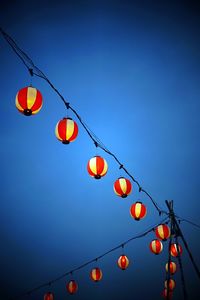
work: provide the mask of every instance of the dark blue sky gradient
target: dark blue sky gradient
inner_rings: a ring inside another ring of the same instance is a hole
[[[165,199],[173,199],[176,214],[200,224],[199,183],[199,160],[200,62],[200,6],[194,2],[168,1],[70,1],[1,1],[0,12],[0,24],[31,57],[78,112],[91,129],[122,162],[125,166],[165,210]],[[126,199],[118,198],[113,191],[113,183],[120,176],[125,175],[111,157],[95,147],[79,123],[79,135],[76,141],[68,146],[57,141],[54,133],[56,122],[67,114],[61,101],[45,82],[38,78],[33,77],[33,85],[41,91],[44,100],[43,107],[38,116],[24,117],[15,109],[15,96],[17,91],[30,83],[30,75],[1,36],[0,41],[0,73],[1,95],[0,107],[1,145],[1,186],[0,235],[1,239],[0,256],[1,267],[0,278],[0,298],[5,300],[50,280],[101,254],[153,225],[161,220],[149,199],[144,194],[140,194],[134,184],[132,194]],[[103,273],[103,281],[95,285],[89,278],[89,271],[95,264],[74,273],[73,277],[78,281],[79,290],[73,299],[138,300],[152,299],[159,300],[165,278],[164,267],[168,256],[166,242],[162,254],[155,256],[149,251],[149,242],[155,237],[152,233],[142,239],[134,241],[125,247],[125,252],[130,260],[130,267],[124,272],[118,269],[115,262],[121,253],[120,249],[98,261]],[[90,178],[86,170],[87,161],[96,154],[102,155],[107,161],[109,166],[108,174],[98,182]],[[182,258],[189,298],[196,300],[200,291],[198,279],[184,249]],[[181,226],[196,261],[200,265],[199,230],[182,221]],[[49,288],[43,288],[26,299],[41,300],[45,291],[52,290],[56,299],[62,300],[69,297],[65,289],[67,277]],[[137,222],[130,217],[129,208],[138,198],[146,204],[149,213],[144,220]],[[180,272],[175,275],[177,285],[173,299],[183,299],[181,287]],[[69,116],[77,120],[70,111]]]

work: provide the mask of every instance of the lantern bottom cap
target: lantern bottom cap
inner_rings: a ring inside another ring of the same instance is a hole
[[[29,109],[25,109],[23,112],[23,113],[25,116],[29,116],[32,115],[32,111]]]
[[[95,175],[94,178],[96,179],[100,179],[101,177],[101,175]]]
[[[67,140],[62,141],[63,144],[67,144],[71,143]]]

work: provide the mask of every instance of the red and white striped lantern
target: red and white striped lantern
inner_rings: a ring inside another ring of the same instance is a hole
[[[163,249],[163,246],[161,241],[156,239],[152,241],[151,241],[149,246],[152,253],[156,254],[157,255],[161,253]]]
[[[117,263],[119,268],[123,270],[127,269],[127,268],[129,265],[129,260],[127,256],[125,255],[121,255],[118,260]]]
[[[56,125],[55,132],[55,134],[58,140],[60,141],[64,144],[68,144],[76,139],[78,134],[78,127],[77,123],[70,118],[63,118],[63,119],[59,121]]]
[[[180,252],[180,256],[181,255],[183,250],[182,249],[181,245],[179,243],[178,248],[176,243],[172,243],[174,244],[171,244],[170,252],[173,257],[177,257]],[[178,250],[179,248],[179,252]]]
[[[107,174],[108,167],[107,163],[105,159],[99,156],[95,156],[89,160],[87,165],[87,169],[90,176],[96,178],[94,179],[99,179]]]
[[[66,285],[66,287],[67,291],[71,294],[75,294],[76,293],[78,289],[78,285],[76,281],[74,280],[70,280]]]
[[[155,232],[155,233],[157,237],[158,238],[164,241],[166,241],[170,236],[171,232],[169,226],[168,226],[165,224],[160,224],[160,225],[156,227]]]
[[[44,296],[44,300],[54,300],[54,297],[53,293],[49,292],[47,292]]]
[[[131,192],[132,190],[132,185],[130,181],[130,180],[127,179],[123,177],[121,177],[117,179],[114,184],[114,192],[119,196],[123,198],[127,197]]]
[[[168,288],[170,288],[168,289],[172,291],[175,287],[175,285],[176,285],[174,280],[173,279],[169,279],[169,282],[167,279],[165,282],[165,286],[166,290]]]
[[[147,210],[144,204],[141,203],[143,202],[137,202],[133,204],[132,205],[130,208],[130,213],[133,218],[138,221],[141,219],[142,219],[146,216]]]
[[[176,263],[171,261],[169,265],[167,262],[165,268],[168,273],[168,268],[169,270],[171,275],[175,274],[175,273],[177,269]]]
[[[92,269],[90,273],[90,277],[93,281],[97,282],[101,280],[103,275],[101,269],[99,268],[96,268]]]
[[[29,116],[33,114],[33,115],[39,112],[42,106],[42,95],[39,90],[30,86],[29,87],[25,87],[18,91],[17,95],[16,96],[15,103],[18,110],[20,112],[26,116]]]

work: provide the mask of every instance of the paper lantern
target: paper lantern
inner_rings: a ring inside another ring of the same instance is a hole
[[[155,233],[157,237],[158,238],[164,241],[168,239],[170,237],[171,231],[170,233],[170,228],[165,224],[160,224],[160,225],[156,227],[155,232]]]
[[[127,256],[123,255],[121,255],[118,260],[117,263],[119,268],[123,270],[125,270],[129,265],[129,260]]]
[[[180,244],[179,244],[177,248],[177,245],[178,244],[175,243],[171,244],[170,252],[173,257],[177,257],[180,252],[180,256],[182,253],[182,248]],[[178,250],[179,248],[179,252]]]
[[[74,121],[70,118],[63,118],[63,119],[59,121],[56,125],[55,132],[57,139],[63,143],[64,144],[68,144],[71,142],[75,140],[78,134],[78,126],[75,121]]]
[[[171,261],[169,265],[169,270],[171,275],[172,275],[176,272],[177,268],[176,263]],[[168,264],[167,262],[165,267],[167,272],[168,272]]]
[[[93,281],[97,282],[101,280],[102,278],[102,274],[103,276],[101,269],[99,268],[96,268],[92,269],[90,273],[90,277]]]
[[[141,203],[143,202],[137,202],[133,204],[130,209],[130,213],[133,218],[138,221],[146,216],[147,210],[144,204]]]
[[[165,287],[166,289],[169,288],[169,290],[173,290],[175,287],[175,281],[173,279],[169,279],[169,282],[167,279],[165,282]]]
[[[151,242],[149,246],[151,251],[151,252],[157,255],[161,253],[163,249],[163,246],[161,241],[156,239],[152,241]]]
[[[35,114],[39,112],[42,106],[42,95],[39,90],[38,90],[35,88],[28,86],[30,87],[25,87],[18,91],[15,102],[16,104],[17,109],[26,116],[31,116],[29,115]]]
[[[130,180],[127,179],[123,177],[121,177],[117,179],[114,184],[114,190],[117,195],[123,198],[127,197],[131,192],[132,190],[132,185],[130,181]]]
[[[95,156],[89,160],[87,165],[87,169],[90,176],[96,178],[94,179],[99,179],[107,174],[108,167],[107,163],[105,159],[99,156]]]
[[[69,293],[71,294],[75,294],[76,293],[78,289],[78,285],[76,281],[74,280],[69,281],[66,285],[66,288]]]
[[[167,291],[166,287],[163,291],[162,295],[164,299],[171,300],[172,298],[173,293],[172,290],[169,290],[168,295],[169,293],[169,297],[167,297]]]
[[[54,300],[54,296],[53,293],[49,292],[44,295],[44,300]]]

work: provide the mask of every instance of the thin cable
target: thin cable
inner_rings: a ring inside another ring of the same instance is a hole
[[[200,225],[189,220],[184,218],[178,217],[180,216],[175,215],[175,217],[179,219],[179,221],[188,223],[194,226],[195,227],[200,229]]]
[[[53,279],[30,290],[18,296],[9,299],[12,300],[18,299],[29,295],[43,288],[53,284],[58,281],[71,274],[87,266],[100,259],[113,252],[122,247],[122,245],[125,245],[136,239],[138,239],[144,237],[152,231],[153,231],[156,226],[158,226],[158,225],[160,222],[152,226],[147,228],[144,232],[140,233],[121,243],[115,247],[114,247],[102,254],[90,260],[71,270],[64,273],[56,278]],[[168,218],[169,217],[165,217],[161,222],[165,222]]]

